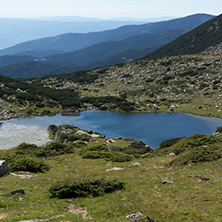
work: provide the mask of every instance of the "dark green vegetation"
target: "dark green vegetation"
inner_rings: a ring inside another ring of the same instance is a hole
[[[88,104],[90,104],[95,107],[101,110],[112,110],[118,108],[119,110],[120,111],[129,112],[134,110],[134,106],[135,104],[126,100],[125,98],[111,96],[107,96],[105,97],[83,97],[81,100],[81,102]]]
[[[77,93],[72,89],[64,89],[60,90],[47,88],[40,86],[33,86],[24,82],[6,77],[0,75],[0,96],[2,103],[2,113],[5,109],[12,113],[10,114],[19,115],[45,115],[58,112],[54,110],[64,110],[72,108],[74,111],[80,108],[80,99]]]
[[[222,13],[221,15],[216,17],[201,25],[189,32],[180,37],[166,45],[162,47],[156,51],[145,56],[144,59],[154,58],[166,56],[170,56],[183,55],[200,53],[207,49],[208,47],[216,45],[216,44],[221,42],[222,36]]]
[[[38,172],[43,172],[49,170],[49,165],[44,162],[43,160],[35,158],[29,158],[25,157],[23,158],[19,158],[10,163],[9,167],[10,169],[10,171],[25,171],[37,173]]]
[[[64,198],[69,198],[86,197],[92,194],[94,198],[95,197],[99,196],[106,193],[111,193],[115,191],[120,190],[124,188],[124,183],[116,180],[95,179],[88,179],[76,181],[77,180],[75,180],[68,179],[63,181],[59,181],[52,185],[49,190],[53,197]]]

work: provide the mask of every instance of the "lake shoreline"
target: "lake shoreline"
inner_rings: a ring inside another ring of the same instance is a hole
[[[49,125],[70,125],[74,124],[81,129],[86,130],[91,130],[102,134],[111,138],[130,138],[144,142],[152,148],[157,148],[161,142],[172,138],[189,136],[196,133],[207,134],[211,134],[215,132],[217,127],[222,124],[222,120],[214,117],[207,117],[184,113],[126,113],[121,113],[108,111],[92,110],[88,110],[76,113],[64,113],[46,116],[24,117],[4,122],[0,128],[0,145],[3,149],[5,143],[8,148],[12,147],[11,137],[13,137],[15,141],[18,137],[17,133],[23,133],[23,138],[27,137],[26,141],[30,143],[33,141],[32,137],[43,141]],[[20,126],[22,130],[19,129]]]

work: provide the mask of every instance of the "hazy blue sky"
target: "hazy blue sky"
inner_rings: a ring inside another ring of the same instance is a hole
[[[216,15],[222,14],[222,0],[188,0],[184,1],[176,0],[1,0],[0,13],[0,17],[25,17],[23,18],[31,17],[54,16],[79,16],[101,18],[129,17],[140,18],[149,18],[166,16],[181,17],[196,13],[206,13]]]

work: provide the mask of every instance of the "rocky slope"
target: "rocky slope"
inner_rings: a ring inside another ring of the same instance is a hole
[[[113,66],[105,69],[97,69],[86,72],[94,79],[90,82],[84,81],[80,82],[77,78],[77,73],[60,76],[52,76],[48,78],[37,79],[30,81],[34,84],[40,84],[54,88],[69,88],[77,90],[83,96],[114,96],[127,98],[127,100],[134,103],[136,111],[150,112],[161,111],[163,112],[172,110],[172,106],[175,111],[180,111],[192,112],[205,115],[211,115],[222,116],[221,111],[222,84],[221,79],[222,66],[220,56],[200,55],[187,55],[183,56],[176,56],[150,60],[145,60],[122,65]],[[108,110],[113,108],[108,105]]]

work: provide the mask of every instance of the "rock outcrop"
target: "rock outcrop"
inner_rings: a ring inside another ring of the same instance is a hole
[[[9,172],[9,170],[8,165],[6,160],[0,160],[0,176],[2,176]]]

